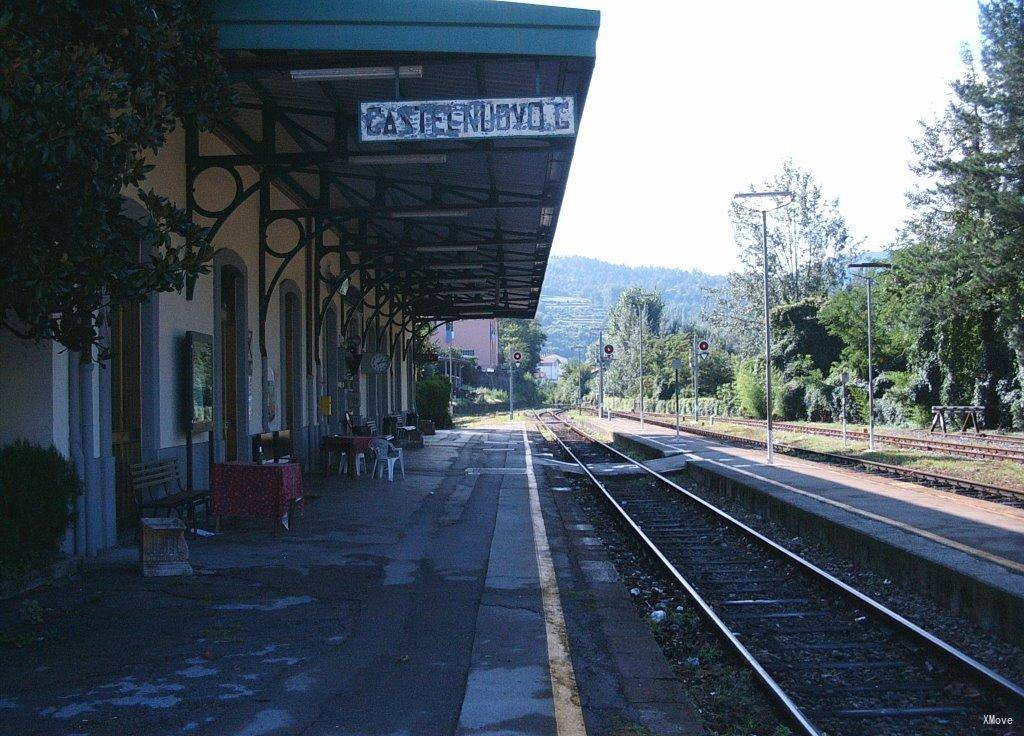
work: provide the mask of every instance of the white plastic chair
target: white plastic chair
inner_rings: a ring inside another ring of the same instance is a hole
[[[355,458],[355,471],[357,477],[367,471],[365,452],[357,452]],[[347,453],[342,452],[338,454],[338,476],[343,475],[347,469]]]
[[[400,466],[403,478],[405,477],[404,460],[404,454],[401,448],[397,447],[385,439],[381,438],[371,442],[370,449],[374,455],[374,463],[371,473],[372,477],[383,477],[386,466],[389,483],[394,481],[394,467],[396,463]],[[378,467],[380,472],[378,476]]]

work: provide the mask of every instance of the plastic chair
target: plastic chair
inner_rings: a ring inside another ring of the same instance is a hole
[[[365,453],[359,451],[355,456],[355,471],[357,477],[366,472],[367,470]],[[347,453],[338,452],[338,476],[342,475],[346,472],[348,459],[347,458]]]
[[[381,437],[370,444],[370,448],[374,455],[374,464],[371,473],[372,477],[378,477],[378,467],[379,469],[379,477],[382,478],[386,467],[389,483],[394,481],[394,467],[397,462],[400,466],[402,475],[405,478],[404,460],[404,453],[401,449]]]

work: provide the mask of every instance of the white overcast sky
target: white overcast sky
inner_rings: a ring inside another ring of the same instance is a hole
[[[852,230],[869,251],[888,242],[905,214],[905,194],[913,179],[907,168],[918,121],[943,109],[949,94],[948,82],[960,74],[962,44],[977,44],[977,7],[974,0],[734,0],[729,2],[684,0],[537,0],[542,3],[599,9],[602,13],[596,67],[584,113],[568,187],[554,243],[554,253],[587,255],[611,262],[693,268],[724,274],[736,264],[736,252],[727,218],[731,194],[773,173],[785,156],[813,171],[830,196],[838,197]]]

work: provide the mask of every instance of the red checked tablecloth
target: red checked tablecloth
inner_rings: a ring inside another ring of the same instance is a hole
[[[264,517],[281,520],[288,514],[292,500],[301,503],[302,495],[301,466],[297,463],[277,463],[257,464],[249,462],[227,462],[213,465],[212,485],[212,511],[216,516]]]

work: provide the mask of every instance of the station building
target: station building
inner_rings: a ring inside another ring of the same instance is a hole
[[[0,331],[0,444],[20,437],[55,447],[73,459],[85,484],[66,551],[87,555],[113,545],[134,523],[125,469],[136,461],[178,457],[185,483],[207,488],[210,462],[248,458],[254,434],[290,429],[295,452],[307,467],[314,465],[320,436],[335,429],[344,410],[373,419],[414,408],[414,343],[419,327],[460,319],[534,316],[594,64],[598,12],[478,0],[356,0],[328,3],[281,0],[220,0],[213,5],[219,40],[240,101],[234,119],[208,134],[180,126],[153,159],[146,185],[167,196],[215,233],[211,270],[183,293],[153,294],[145,303],[110,314],[102,333],[114,356],[101,364],[47,343],[29,343]],[[126,192],[126,207],[143,210]]]
[[[499,326],[496,318],[463,320],[450,324],[450,339],[445,333],[449,326],[438,328],[434,342],[440,350],[451,348],[457,350],[463,359],[472,360],[477,367],[486,371],[493,371],[502,361],[499,351]]]

